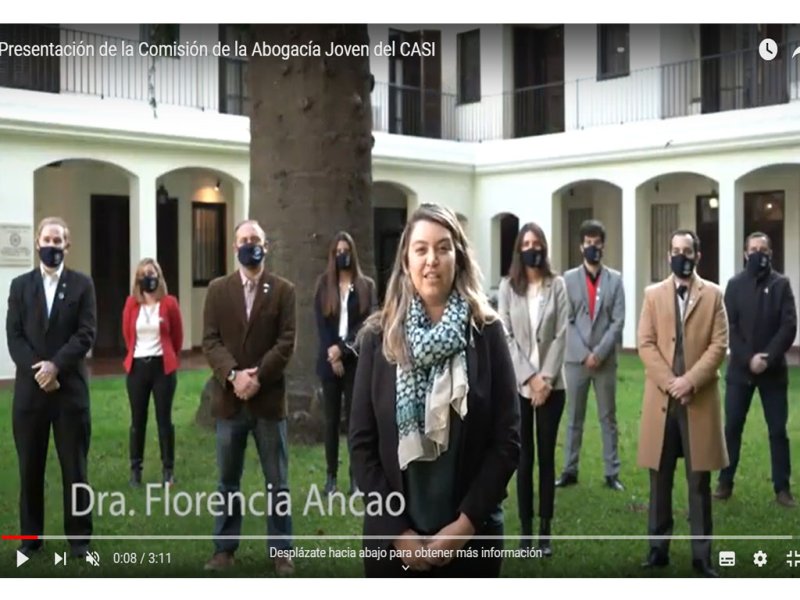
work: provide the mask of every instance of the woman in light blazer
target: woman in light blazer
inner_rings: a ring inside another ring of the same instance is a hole
[[[518,508],[523,538],[520,546],[533,546],[533,516],[534,420],[536,427],[535,443],[539,456],[539,545],[545,556],[553,555],[550,540],[555,494],[555,449],[560,420],[565,406],[564,378],[562,372],[565,347],[568,306],[564,279],[551,271],[545,234],[536,223],[526,223],[517,236],[508,277],[502,280],[499,288],[498,309],[507,329],[509,346],[516,376],[521,412],[521,451],[517,479]]]

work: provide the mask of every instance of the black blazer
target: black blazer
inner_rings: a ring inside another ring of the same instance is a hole
[[[94,285],[90,277],[65,267],[59,280],[49,318],[41,272],[38,268],[17,277],[11,282],[6,323],[7,343],[16,371],[13,402],[15,411],[23,411],[43,409],[49,406],[51,401],[68,410],[86,410],[89,406],[88,376],[84,358],[94,344],[96,333],[96,305]],[[41,390],[35,380],[32,365],[42,360],[52,361],[59,369],[58,378],[61,388],[49,394]]]
[[[355,357],[354,348],[356,336],[367,317],[376,310],[378,305],[375,283],[370,277],[362,276],[368,287],[369,292],[370,304],[366,311],[360,306],[359,297],[354,285],[351,285],[348,297],[348,331],[345,339],[341,340],[339,336],[339,315],[324,317],[322,310],[321,286],[318,286],[315,296],[314,305],[316,323],[319,340],[319,345],[316,366],[316,372],[319,378],[325,381],[337,379],[327,358],[327,349],[334,344],[338,345],[345,359]]]
[[[787,365],[785,355],[794,342],[797,330],[797,313],[789,279],[773,270],[760,282],[743,271],[730,279],[725,291],[725,303],[729,321],[729,336],[730,354],[726,380],[735,383],[760,383],[764,382],[784,384],[788,381]],[[749,368],[749,362],[753,355],[760,352],[768,353],[768,367],[761,375],[754,375]]]
[[[471,327],[467,355],[469,388],[468,411],[460,441],[455,491],[458,499],[458,511],[467,515],[479,533],[494,509],[506,496],[506,487],[518,464],[520,451],[520,415],[515,376],[502,322],[498,320],[479,331]],[[398,433],[396,419],[396,366],[388,362],[382,354],[382,335],[367,331],[362,345],[355,379],[350,422],[351,459],[356,480],[368,503],[375,497],[369,493],[378,492],[383,502],[391,492],[403,492],[403,479],[398,460]],[[379,516],[365,515],[364,535],[386,537],[381,541],[364,541],[367,546],[387,546],[412,525],[407,512],[395,517],[385,512]]]

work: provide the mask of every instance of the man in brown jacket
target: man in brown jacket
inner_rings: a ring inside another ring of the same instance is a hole
[[[688,489],[691,535],[706,537],[692,540],[693,567],[699,574],[716,577],[711,560],[711,541],[712,527],[710,473],[726,466],[728,459],[723,430],[718,379],[718,370],[725,357],[728,343],[728,327],[723,295],[718,286],[699,277],[694,270],[700,259],[700,241],[693,231],[679,230],[672,235],[669,259],[673,276],[646,289],[638,331],[639,355],[645,367],[646,375],[637,464],[650,470],[649,534],[653,536],[671,536],[673,531],[672,488],[677,459],[684,456]],[[669,539],[653,538],[645,567],[663,567],[669,564]]]
[[[286,550],[291,547],[292,522],[289,510],[287,424],[287,406],[284,371],[294,351],[296,334],[295,311],[295,291],[292,283],[267,271],[262,263],[266,252],[264,231],[256,220],[239,223],[235,230],[235,247],[240,268],[231,274],[212,281],[208,288],[204,310],[203,350],[213,371],[213,413],[217,420],[216,431],[217,460],[219,471],[218,490],[225,499],[214,526],[215,553],[205,566],[206,570],[222,570],[233,565],[242,523],[242,500],[239,492],[248,435],[253,434],[266,482],[268,549]],[[290,558],[274,557],[275,571],[280,575],[293,574],[294,566]]]

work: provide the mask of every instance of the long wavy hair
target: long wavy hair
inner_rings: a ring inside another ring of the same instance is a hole
[[[344,241],[348,244],[351,256],[352,283],[358,296],[360,314],[369,312],[371,305],[369,286],[361,269],[355,243],[351,235],[343,230],[333,236],[329,247],[327,265],[325,270],[317,279],[315,295],[318,299],[323,315],[327,318],[340,316],[340,301],[338,281],[338,272],[336,264],[336,256],[337,246],[340,241]]]
[[[470,308],[472,324],[480,328],[499,319],[498,314],[491,306],[482,288],[482,276],[470,244],[456,215],[452,210],[437,204],[422,204],[410,217],[403,231],[387,288],[383,308],[369,317],[360,335],[368,331],[383,333],[382,351],[387,361],[408,369],[411,365],[411,358],[406,335],[405,321],[408,309],[416,292],[409,272],[408,259],[410,239],[414,228],[419,221],[428,221],[440,225],[448,230],[452,236],[455,252],[455,275],[454,286],[467,302]]]
[[[515,241],[513,254],[508,276],[510,284],[515,293],[524,296],[527,290],[528,284],[526,269],[521,257],[523,240],[527,232],[532,232],[541,244],[543,252],[543,261],[540,271],[543,277],[550,278],[555,275],[551,268],[549,254],[549,247],[546,236],[542,228],[536,223],[530,222],[523,225],[520,230]]]

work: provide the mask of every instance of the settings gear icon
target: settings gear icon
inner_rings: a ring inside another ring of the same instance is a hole
[[[754,554],[753,557],[754,558],[753,563],[760,568],[766,565],[768,556],[765,552],[760,550]]]

